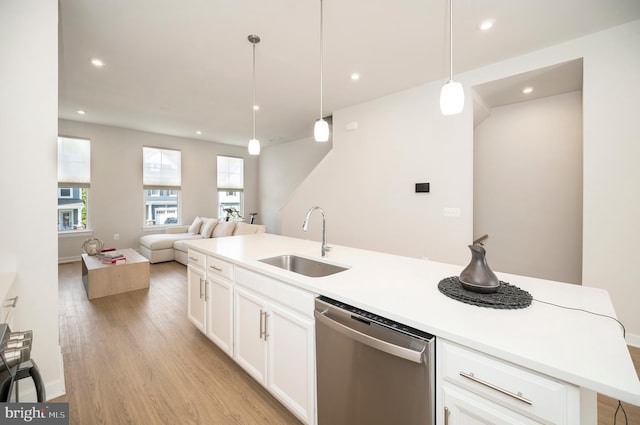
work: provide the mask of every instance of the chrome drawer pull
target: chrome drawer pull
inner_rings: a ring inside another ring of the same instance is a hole
[[[222,272],[223,270],[222,268],[215,266],[212,265],[209,267],[219,272]]]
[[[195,257],[189,256],[189,259],[195,262],[199,262],[199,259]]]
[[[460,371],[459,374],[463,377],[495,390],[516,399],[529,405],[532,405],[532,401],[524,397],[521,392],[515,393],[508,391],[490,383],[474,376],[473,372],[467,373]]]

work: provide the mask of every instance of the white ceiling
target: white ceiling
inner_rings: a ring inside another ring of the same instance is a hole
[[[63,118],[245,146],[251,136],[252,48],[247,36],[255,33],[263,39],[256,47],[257,112],[256,135],[264,146],[311,136],[319,111],[319,0],[60,0],[59,116]],[[324,0],[324,116],[333,111],[435,80],[445,81],[448,71],[447,0]],[[640,18],[640,0],[455,0],[454,5],[454,72],[459,73]],[[481,32],[477,26],[484,18],[495,18],[496,24],[489,32]],[[106,65],[98,69],[89,64],[92,57],[102,58]],[[359,81],[349,79],[353,71],[363,75]],[[85,115],[75,113],[81,108]]]

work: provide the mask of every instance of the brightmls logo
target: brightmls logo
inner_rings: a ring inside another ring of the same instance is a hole
[[[41,425],[69,425],[69,419],[68,411],[69,407],[68,403],[6,403],[1,411],[0,419],[2,424],[20,424],[31,423]]]
[[[7,406],[5,406],[5,419],[22,419],[26,422],[30,422],[34,419],[47,419],[47,412],[45,408],[38,409],[34,406],[28,409],[22,407],[19,409],[11,409]]]

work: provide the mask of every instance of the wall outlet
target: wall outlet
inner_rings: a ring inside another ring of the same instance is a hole
[[[119,233],[118,235],[117,233],[113,235],[113,239],[115,240],[119,240]]]

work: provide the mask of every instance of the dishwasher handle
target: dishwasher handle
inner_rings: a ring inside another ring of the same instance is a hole
[[[354,329],[344,325],[334,320],[327,316],[326,311],[322,311],[314,310],[314,316],[317,321],[350,338],[380,351],[382,351],[394,356],[408,360],[419,364],[423,363],[425,358],[424,354],[426,349],[426,345],[419,351],[413,350],[390,343],[373,337]]]

